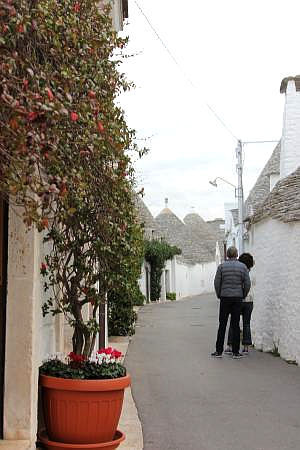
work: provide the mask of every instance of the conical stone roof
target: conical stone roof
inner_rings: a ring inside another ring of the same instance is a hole
[[[245,218],[250,217],[255,214],[268,196],[270,192],[270,174],[280,174],[280,161],[281,141],[276,146],[272,154],[259,176],[254,186],[251,190],[245,202]]]
[[[157,230],[157,225],[150,211],[140,197],[136,195],[135,198],[135,202],[138,214],[138,218],[139,222],[143,225],[144,229],[145,238],[150,239],[153,237],[158,237]]]
[[[211,221],[207,221],[207,225],[210,227],[211,231],[214,236],[216,242],[218,242],[220,252],[223,253],[225,237],[225,220],[222,218],[217,218]]]
[[[204,240],[200,239],[193,229],[185,224],[168,208],[164,208],[155,220],[159,228],[159,231],[170,245],[175,245],[181,249],[182,251],[181,259],[185,262],[191,264],[208,262],[209,261],[214,261],[214,252],[209,248]]]
[[[206,261],[212,261],[215,257],[216,245],[217,239],[210,227],[199,214],[191,213],[185,216],[184,221],[187,227],[197,238],[198,245],[202,245],[202,254]]]
[[[256,223],[264,219],[270,218],[284,222],[293,222],[300,221],[300,167],[288,176],[278,181],[273,189],[259,208],[251,219],[251,223]]]
[[[191,228],[196,231],[199,236],[201,239],[206,240],[214,240],[215,237],[212,231],[209,226],[199,214],[193,213],[189,213],[191,214],[186,215],[184,219],[184,223]]]
[[[175,245],[182,249],[182,245],[185,231],[185,227],[182,221],[168,208],[164,208],[155,219],[156,224],[160,233],[170,245]]]

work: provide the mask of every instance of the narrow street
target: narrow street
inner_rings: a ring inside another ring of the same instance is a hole
[[[209,294],[167,303],[146,305],[140,309],[136,333],[129,346],[126,361],[127,368],[132,377],[132,391],[142,424],[145,450],[298,450],[300,446],[300,368],[271,355],[252,350],[251,355],[240,360],[234,360],[226,355],[221,359],[212,359],[210,354],[214,349],[217,328],[218,302],[214,295]]]

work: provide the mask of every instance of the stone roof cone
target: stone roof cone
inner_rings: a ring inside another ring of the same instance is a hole
[[[201,250],[202,256],[206,261],[214,260],[215,256],[216,244],[217,239],[213,232],[211,228],[198,213],[190,213],[185,216],[184,221],[188,230],[197,240],[198,246],[201,246]]]
[[[215,249],[215,243],[214,246],[214,250],[213,252],[201,238],[189,227],[178,218],[168,207],[167,198],[165,202],[165,207],[155,219],[161,233],[170,245],[175,245],[182,250],[182,255],[178,258],[189,264],[202,263],[210,261],[214,261]]]
[[[137,195],[135,195],[135,202],[138,214],[138,218],[139,222],[143,225],[144,229],[145,237],[149,239],[153,237],[157,237],[157,225],[155,222],[154,218],[149,210],[141,198]]]
[[[184,218],[184,223],[191,228],[196,231],[199,236],[205,240],[208,239],[213,239],[215,238],[211,229],[209,226],[199,214],[195,213],[189,213],[191,214],[187,214]]]
[[[261,172],[255,184],[251,190],[245,202],[245,218],[250,217],[255,214],[261,205],[266,199],[270,192],[270,175],[275,174],[279,175],[280,171],[280,163],[281,141],[276,146],[271,156],[267,162],[265,166]]]
[[[165,199],[165,207],[158,215],[155,219],[155,221],[159,230],[162,235],[170,245],[175,245],[182,249],[182,243],[184,238],[184,234],[185,226],[181,220],[168,208],[168,199]]]

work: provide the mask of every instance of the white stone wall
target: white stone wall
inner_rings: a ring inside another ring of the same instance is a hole
[[[188,296],[196,295],[204,293],[213,292],[213,280],[215,275],[216,269],[216,263],[212,262],[201,264],[189,265],[176,261],[175,270],[176,284],[176,288],[174,291],[177,299]]]
[[[280,178],[286,177],[300,166],[300,91],[296,92],[295,81],[291,80],[287,84],[284,114],[283,119],[283,125],[281,149],[280,170]]]
[[[252,319],[252,326],[254,343],[257,348],[266,351],[271,351],[277,347],[282,358],[300,363],[300,269],[300,222],[284,223],[269,219],[252,226],[249,235],[248,251],[254,255],[255,265],[253,271],[256,281],[254,288],[254,307]]]
[[[10,208],[9,215],[8,254],[7,318],[6,337],[5,380],[4,413],[4,440],[1,444],[1,448],[5,449],[6,439],[14,448],[35,449],[37,422],[38,369],[42,359],[49,354],[62,349],[62,318],[49,316],[43,319],[41,308],[44,295],[42,287],[40,272],[40,263],[43,258],[42,237],[36,230],[27,231],[22,221],[22,211]]]

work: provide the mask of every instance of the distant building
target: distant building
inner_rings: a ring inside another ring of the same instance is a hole
[[[167,261],[162,277],[161,283],[162,287],[161,300],[166,300],[166,292],[175,292],[177,298],[213,291],[213,280],[217,265],[221,260],[218,240],[224,241],[224,231],[219,228],[223,219],[216,219],[216,222],[207,223],[197,214],[188,214],[183,222],[168,208],[168,199],[165,200],[165,207],[154,220],[145,204],[140,199],[138,206],[140,219],[144,224],[146,238],[163,239],[172,246],[176,246],[181,249],[182,254],[174,257],[172,261]],[[140,285],[142,291],[146,296],[148,283],[147,278],[150,268],[144,264],[142,268],[142,274]]]

